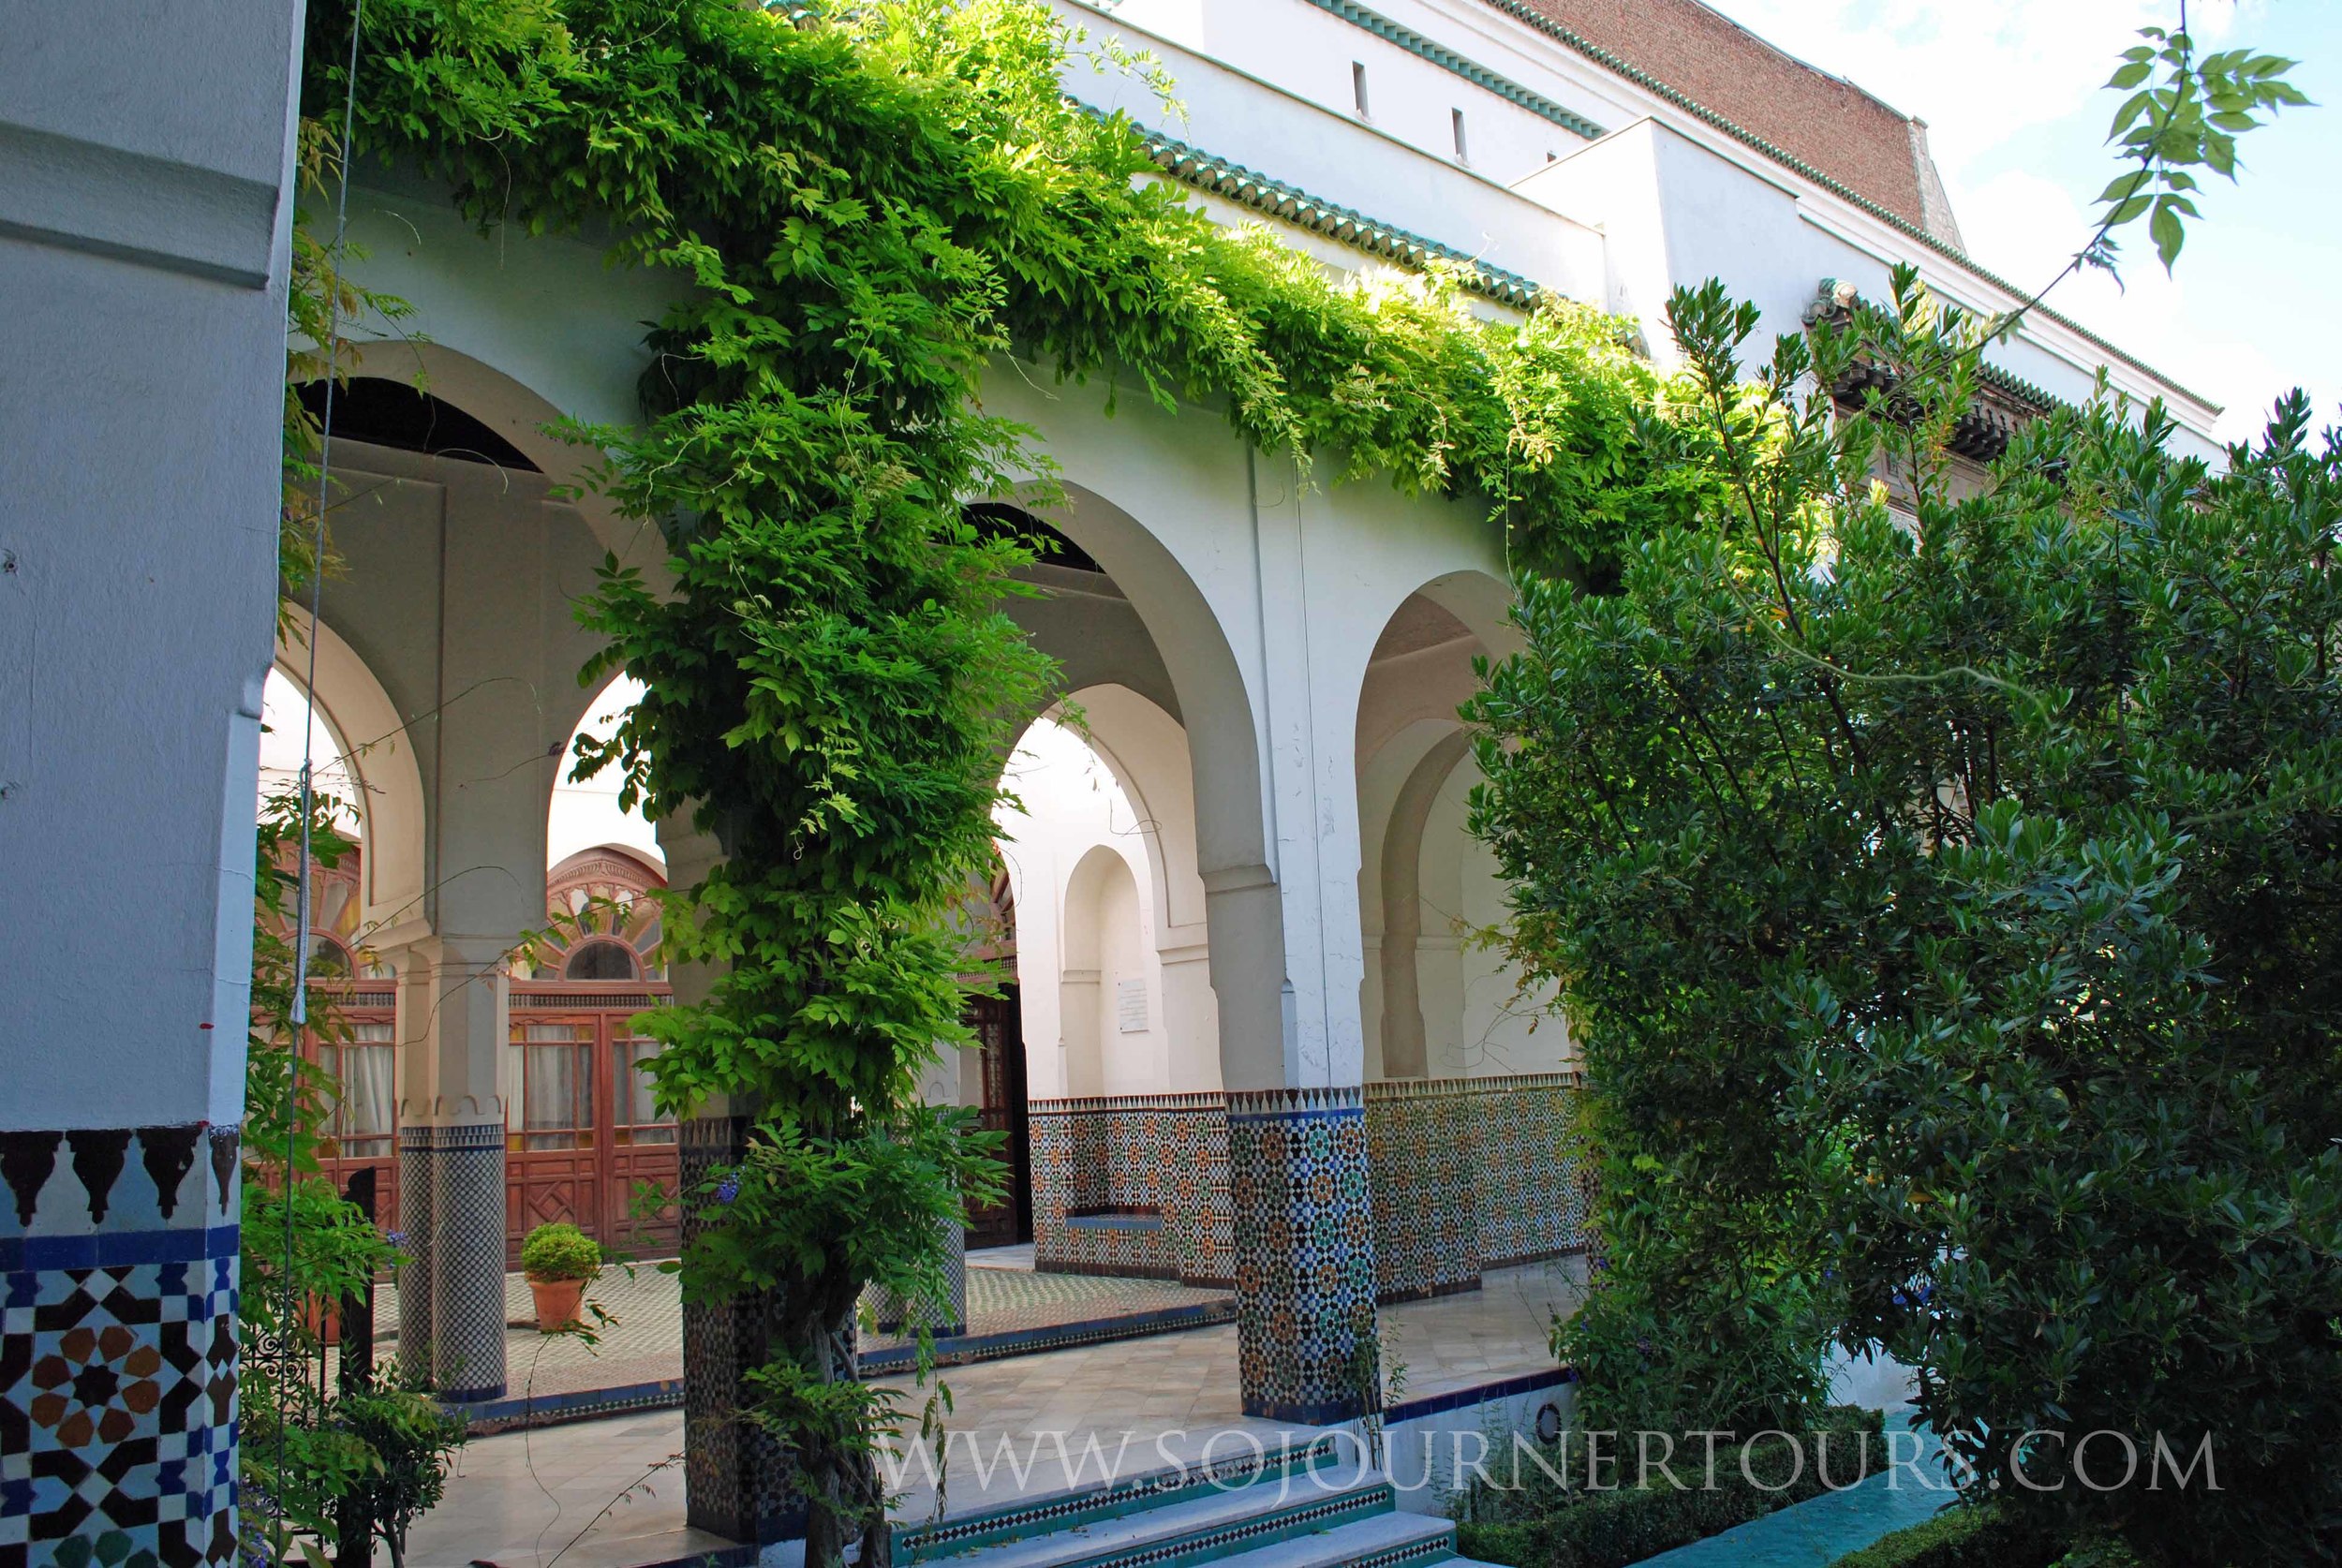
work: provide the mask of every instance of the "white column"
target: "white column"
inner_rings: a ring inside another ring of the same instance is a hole
[[[96,1],[7,7],[0,52],[0,317],[7,348],[0,383],[0,890],[10,914],[0,946],[1,1263],[11,1298],[0,1363],[73,1367],[73,1382],[37,1398],[30,1377],[0,1394],[0,1540],[42,1561],[65,1539],[111,1540],[133,1560],[225,1564],[235,1560],[239,1151],[248,1022],[259,729],[275,598],[290,160],[302,7],[281,0],[185,12]],[[50,1319],[106,1326],[95,1352]],[[56,1481],[28,1481],[35,1445]],[[114,1374],[125,1363],[160,1368],[145,1381]]]
[[[1360,1382],[1357,1350],[1376,1342],[1376,1280],[1362,1087],[1364,1047],[1359,998],[1364,971],[1358,908],[1354,681],[1345,679],[1333,639],[1347,631],[1335,607],[1312,604],[1312,578],[1338,544],[1318,535],[1326,521],[1285,458],[1254,455],[1253,509],[1262,658],[1258,685],[1272,864],[1260,878],[1207,875],[1213,971],[1221,1006],[1227,1087],[1229,1169],[1244,1410],[1273,1419],[1322,1424],[1354,1416],[1376,1396]],[[1283,939],[1267,949],[1278,966],[1276,1046],[1230,1033],[1263,1012],[1260,939],[1274,921]]]

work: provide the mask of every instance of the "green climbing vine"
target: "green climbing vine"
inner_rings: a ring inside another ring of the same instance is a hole
[[[1518,321],[1475,317],[1454,273],[1342,281],[1264,231],[1218,227],[1157,174],[1129,117],[1091,113],[1065,93],[1083,68],[1131,69],[1032,0],[759,7],[731,0],[367,0],[354,85],[359,149],[444,181],[455,206],[483,226],[606,235],[615,259],[674,277],[638,424],[571,430],[602,454],[586,482],[668,543],[658,581],[611,563],[579,614],[608,643],[584,678],[626,667],[649,693],[614,734],[584,748],[580,770],[618,769],[628,801],[713,832],[726,858],[671,905],[669,957],[718,974],[704,999],[652,1015],[660,1096],[677,1112],[749,1116],[748,1151],[693,1195],[709,1220],[683,1264],[689,1297],[755,1302],[771,1352],[753,1410],[800,1471],[811,1562],[833,1564],[856,1536],[867,1565],[889,1556],[872,1436],[892,1415],[853,1376],[851,1314],[866,1283],[914,1299],[941,1287],[941,1231],[990,1166],[960,1115],[919,1104],[919,1069],[966,1032],[955,910],[989,862],[998,768],[1013,723],[1045,701],[1053,673],[1001,609],[1029,546],[971,526],[961,510],[1036,470],[1030,432],[984,409],[982,378],[1006,357],[1159,402],[1213,406],[1240,435],[1340,479],[1379,474],[1407,492],[1478,496],[1510,531],[1517,563],[1574,570],[1694,509],[1698,481],[1652,461],[1640,432],[1662,390],[1609,318],[1552,298]],[[350,7],[311,7],[310,113],[343,104]]]

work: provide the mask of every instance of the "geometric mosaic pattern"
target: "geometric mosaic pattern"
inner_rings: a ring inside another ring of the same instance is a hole
[[[1486,1268],[1546,1258],[1584,1246],[1585,1195],[1573,1122],[1574,1079],[1564,1073],[1496,1080],[1503,1092],[1482,1088],[1469,1095],[1480,1250]]]
[[[1200,1287],[1227,1286],[1231,1281],[1225,1098],[1208,1092],[1037,1101],[1029,1107],[1036,1267],[1045,1271],[1160,1279]]]
[[[235,1560],[237,1227],[204,1231],[114,1233],[79,1250],[99,1257],[179,1255],[167,1262],[116,1262],[91,1267],[39,1267],[52,1250],[38,1241],[12,1244],[5,1280],[5,1325],[0,1330],[0,1568],[22,1564],[118,1564],[125,1568],[177,1568]]]
[[[409,1261],[398,1270],[399,1375],[412,1386],[428,1386],[431,1381],[433,1346],[431,1264],[434,1256],[431,1193],[437,1127],[409,1120],[397,1128],[399,1215],[405,1239],[400,1250]]]
[[[193,1122],[137,1128],[0,1132],[0,1568],[27,1564],[169,1568],[234,1561],[238,1344],[239,1131]]]
[[[948,1216],[937,1221],[945,1256],[945,1294],[941,1301],[907,1303],[892,1292],[867,1285],[856,1317],[866,1309],[882,1335],[900,1337],[907,1325],[912,1338],[922,1326],[938,1338],[963,1335],[968,1322],[968,1272],[965,1256],[966,1228],[957,1217]]]
[[[1363,1086],[1379,1300],[1413,1299],[1475,1288],[1483,1269],[1549,1258],[1586,1248],[1591,1163],[1577,1157],[1573,1132],[1574,1074],[1549,1073],[1432,1081],[1391,1080]],[[1234,1249],[1225,1095],[1201,1093],[1037,1101],[1030,1107],[1036,1268],[1043,1271],[1169,1280],[1204,1287],[1231,1286]]]
[[[1450,1081],[1398,1081],[1367,1085],[1365,1113],[1372,1186],[1375,1251],[1381,1301],[1417,1299],[1477,1287],[1482,1275],[1481,1208],[1475,1198],[1479,1133],[1475,1099]]]
[[[682,1306],[686,1511],[689,1525],[737,1541],[763,1544],[803,1535],[805,1508],[793,1481],[796,1472],[769,1431],[743,1418],[739,1404],[748,1392],[746,1374],[768,1360],[763,1299],[751,1292],[726,1301],[689,1303]],[[749,1122],[741,1117],[685,1117],[678,1126],[679,1191],[692,1194],[712,1172],[736,1164],[744,1154]],[[687,1250],[705,1227],[695,1197],[683,1205],[682,1237]]]
[[[1377,1284],[1366,1123],[1358,1087],[1244,1091],[1226,1096],[1242,1405],[1248,1415],[1314,1424],[1347,1419],[1364,1407],[1373,1363]]]

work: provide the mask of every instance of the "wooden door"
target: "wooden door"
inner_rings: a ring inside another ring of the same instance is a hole
[[[967,1239],[970,1249],[1003,1246],[1032,1240],[1025,1058],[1016,987],[1009,985],[999,998],[977,998],[971,1003],[970,1023],[976,1032],[982,1076],[979,1125],[987,1131],[1004,1133],[1007,1140],[1000,1154],[1008,1192],[1001,1203],[986,1206],[970,1205]]]
[[[605,1014],[606,1063],[612,1087],[605,1194],[606,1233],[600,1239],[634,1256],[671,1256],[679,1242],[679,1209],[674,1200],[679,1176],[676,1122],[655,1109],[647,1061],[659,1049],[658,1043],[631,1032],[627,1013]]]
[[[516,1262],[521,1240],[538,1224],[567,1220],[615,1251],[638,1258],[670,1255],[679,1239],[678,1210],[643,1190],[673,1195],[678,1174],[675,1123],[654,1111],[645,1064],[657,1043],[633,1034],[629,1020],[657,1000],[643,996],[571,992],[514,995],[511,1013],[511,1107],[508,1119],[508,1253]]]
[[[511,1015],[511,1063],[506,1165],[508,1261],[516,1267],[521,1240],[539,1224],[567,1220],[599,1239],[604,1224],[602,1156],[606,1129],[606,1056],[601,1014],[593,1012],[522,1013],[516,1005]]]

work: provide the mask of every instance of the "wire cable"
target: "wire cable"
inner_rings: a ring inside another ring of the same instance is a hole
[[[346,239],[349,162],[354,133],[355,85],[363,0],[353,0],[342,132],[338,149],[338,185],[326,306],[325,378],[321,416],[317,513],[313,521],[309,564],[309,628],[304,693],[305,708],[299,784],[301,821],[296,872],[294,949],[288,1083],[284,1210],[284,1334],[297,1320],[294,1206],[291,1191],[298,1134],[301,1036],[308,1022],[307,988],[311,937],[316,683],[334,395],[338,377],[340,264]],[[281,1494],[285,1478],[290,1383],[279,1370],[275,1480]],[[281,1519],[283,1499],[275,1499]]]

